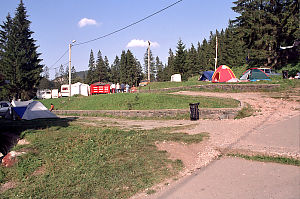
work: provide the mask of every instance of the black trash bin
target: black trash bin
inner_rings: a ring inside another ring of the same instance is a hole
[[[283,79],[288,79],[288,70],[284,70],[282,71],[283,77]]]
[[[198,107],[200,103],[192,103],[188,104],[190,105],[190,119],[193,120],[199,120],[199,111]]]

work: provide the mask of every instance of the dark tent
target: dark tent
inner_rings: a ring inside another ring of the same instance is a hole
[[[212,77],[214,73],[214,71],[204,71],[204,72],[200,79],[198,80],[201,81],[211,81],[212,79]]]
[[[270,80],[269,76],[264,72],[261,70],[257,68],[251,68],[244,72],[240,79],[241,80],[255,81],[264,80]]]

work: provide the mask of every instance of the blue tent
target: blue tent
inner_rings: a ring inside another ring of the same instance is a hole
[[[204,72],[199,81],[211,81],[212,79],[212,77],[214,73],[214,71],[204,71]]]

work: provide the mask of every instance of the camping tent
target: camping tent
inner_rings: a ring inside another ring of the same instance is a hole
[[[261,70],[257,68],[252,68],[247,70],[246,70],[240,78],[241,81],[255,81],[266,80],[270,80],[270,79],[266,73]]]
[[[211,81],[212,79],[212,77],[214,73],[214,71],[204,71],[202,75],[199,80],[200,81]]]
[[[233,72],[229,67],[225,65],[222,65],[218,67],[214,73],[212,77],[212,81],[213,83],[222,82],[235,82],[237,80],[236,77]]]
[[[25,120],[31,120],[41,118],[57,118],[57,116],[53,113],[48,110],[41,102],[37,101],[29,100],[31,101],[21,101],[23,102],[15,101],[13,100],[11,104],[12,104],[12,111],[14,115],[18,117]]]

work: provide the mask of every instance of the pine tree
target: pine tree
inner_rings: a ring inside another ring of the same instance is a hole
[[[162,67],[164,67],[158,56],[156,58],[155,66],[157,70],[157,76],[156,80],[159,82],[163,81],[163,72],[164,68]]]
[[[198,56],[197,51],[194,46],[193,44],[192,44],[190,49],[188,50],[185,64],[186,74],[186,78],[193,76],[198,75],[200,71],[199,60]]]
[[[13,55],[14,50],[14,46],[12,38],[12,30],[13,22],[11,17],[9,13],[6,18],[6,22],[3,22],[3,25],[1,25],[0,34],[0,73],[3,77],[6,81],[7,80],[11,81],[15,79],[15,69],[12,64],[13,59],[11,59],[11,55]],[[5,84],[2,86],[0,86],[0,100],[10,100],[15,96],[14,93],[15,87],[14,82],[9,83],[11,84]]]
[[[172,49],[169,49],[169,55],[167,65],[163,68],[162,77],[162,81],[170,81],[170,76],[174,74],[174,63],[175,57],[173,52]]]
[[[123,50],[121,54],[120,63],[120,67],[119,72],[120,74],[120,78],[118,83],[124,83],[126,81],[127,75],[127,59],[126,52]]]
[[[106,81],[109,82],[111,81],[111,70],[108,58],[107,57],[106,55],[104,58],[104,63],[107,73]]]
[[[138,72],[138,68],[136,60],[130,50],[127,50],[126,57],[127,61],[126,62],[127,64],[126,79],[122,82],[130,85],[136,84],[136,81],[137,83],[139,77]]]
[[[120,82],[120,60],[118,56],[116,56],[114,61],[111,67],[111,81],[114,83]]]
[[[97,56],[96,66],[96,70],[97,78],[99,82],[107,82],[108,80],[108,72],[106,67],[105,64],[104,60],[103,60],[101,51],[99,49]]]
[[[49,69],[46,65],[43,70],[43,77],[47,79],[49,79]]]
[[[11,42],[13,43],[14,50],[10,56],[11,63],[13,63],[12,67],[13,67],[16,73],[14,77],[11,81],[15,89],[14,93],[16,98],[19,98],[24,100],[31,99],[35,96],[35,93],[41,77],[40,75],[43,67],[40,63],[42,60],[38,58],[41,54],[37,52],[37,47],[35,44],[35,40],[30,36],[34,33],[30,29],[30,22],[27,18],[27,13],[22,0],[21,0],[19,5],[16,11],[15,17],[13,18],[12,33],[12,37],[8,38],[8,43]]]
[[[183,80],[187,80],[187,73],[188,69],[184,67],[186,67],[186,53],[185,46],[182,41],[180,38],[177,44],[177,47],[176,54],[174,62],[174,72],[177,73],[181,74]]]
[[[91,49],[89,63],[88,67],[88,71],[86,79],[86,83],[89,84],[91,84],[97,81],[96,72],[95,60],[94,55],[92,50]]]
[[[212,70],[214,69],[212,65],[208,63],[210,63],[210,58],[208,53],[209,45],[206,39],[205,38],[202,42],[202,44],[198,43],[197,53],[198,52],[199,61],[201,64],[200,68],[204,71],[207,70]]]

